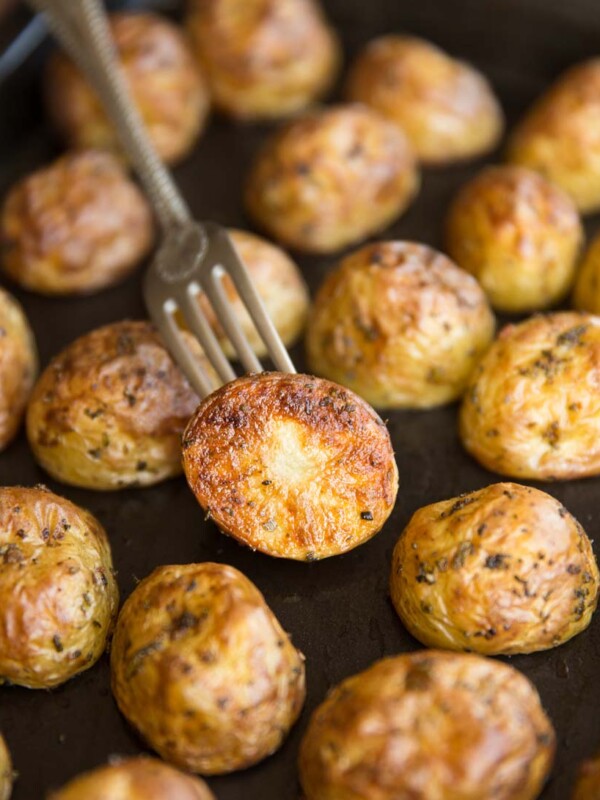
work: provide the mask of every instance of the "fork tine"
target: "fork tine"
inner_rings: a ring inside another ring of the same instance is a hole
[[[178,307],[174,300],[170,299],[163,304],[162,313],[152,313],[152,319],[172,356],[184,373],[195,392],[202,399],[214,391],[221,384],[215,384],[208,373],[193,355],[189,347],[185,342],[181,331],[174,317],[176,311]]]
[[[183,314],[186,322],[198,339],[206,355],[221,379],[225,383],[235,379],[236,374],[226,357],[218,340],[198,302],[198,295],[203,292],[198,283],[194,281],[187,286],[187,290],[183,291],[179,308]]]

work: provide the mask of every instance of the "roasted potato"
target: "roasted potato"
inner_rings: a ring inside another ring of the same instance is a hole
[[[307,800],[451,800],[482,800],[533,800],[538,797],[552,764],[556,737],[533,685],[517,670],[505,664],[478,656],[435,651],[423,651],[381,660],[363,672],[342,682],[313,713],[301,745],[299,762],[301,783]]]
[[[8,292],[0,288],[0,451],[4,449],[13,439],[20,427],[28,399],[35,381],[38,365],[37,351],[33,333],[21,306]]]
[[[13,773],[11,760],[9,752],[5,742],[1,734],[0,735],[0,800],[9,800],[11,794],[13,781]]]
[[[111,651],[112,687],[119,709],[153,749],[167,760],[185,769],[204,774],[226,773],[253,765],[278,749],[302,709],[305,693],[304,658],[293,646],[255,585],[230,565],[207,563],[160,567],[138,585],[121,610]]]
[[[287,124],[269,138],[255,160],[246,184],[245,201],[249,214],[275,238],[299,250],[317,253],[328,253],[359,241],[384,228],[403,212],[418,190],[419,176],[412,152],[403,132],[374,111],[358,105],[343,105],[306,114]]]
[[[181,473],[181,435],[199,400],[166,349],[153,326],[145,321],[123,321],[102,327],[80,337],[52,360],[35,385],[27,411],[27,435],[36,460],[53,478],[68,484],[101,490],[150,485]],[[203,366],[207,363],[198,343],[190,334],[185,334],[190,347]]]
[[[460,413],[460,433],[464,446],[484,467],[507,476],[550,481],[586,477],[600,472],[600,317],[572,312],[563,312],[533,317],[517,325],[506,326],[476,369],[464,397]]]
[[[45,294],[56,295],[90,293],[114,284],[126,277],[149,252],[153,239],[153,224],[149,205],[139,189],[129,178],[118,160],[108,153],[92,150],[70,153],[18,182],[9,192],[0,215],[0,240],[3,270],[13,280],[24,288]]]
[[[189,153],[205,124],[209,102],[208,91],[188,41],[179,29],[166,19],[152,13],[122,13],[110,14],[110,27],[129,89],[156,150],[165,162],[174,163]],[[46,104],[52,121],[70,146],[78,148],[97,148],[122,153],[119,140],[95,93],[73,63],[65,54],[56,52],[47,63],[45,79]]]
[[[109,543],[104,529],[91,514],[43,487],[5,487],[0,489],[0,681],[37,689],[55,687],[92,666],[103,653],[117,613],[118,591],[113,572]]]
[[[590,312],[594,314],[600,314],[600,235],[597,235],[592,241],[585,253],[577,274],[573,295],[573,304],[578,310]]]
[[[206,75],[214,103],[223,112],[239,119],[267,119],[285,116],[304,108],[328,90],[336,74],[340,59],[340,48],[336,35],[326,22],[316,0],[190,0],[186,22],[195,52]]]
[[[600,757],[587,760],[581,764],[571,800],[598,800],[600,797]]]
[[[297,266],[283,250],[264,239],[245,231],[230,229],[228,233],[241,259],[244,263],[272,321],[286,346],[292,345],[300,335],[305,325],[310,301],[307,287]],[[259,357],[264,357],[267,353],[264,342],[257,332],[229,276],[225,275],[223,280],[225,290],[247,339]],[[225,335],[206,297],[203,293],[199,298],[203,309],[218,337],[224,350],[229,357],[235,357],[235,351]]]
[[[393,555],[390,583],[392,601],[403,623],[414,636],[427,646],[459,650],[469,650],[489,655],[536,652],[562,644],[586,628],[597,605],[599,575],[591,544],[582,527],[556,499],[539,490],[511,483],[499,483],[477,491],[421,508],[413,516],[397,542]]]
[[[397,492],[398,475],[388,431],[376,413],[359,397],[337,385],[303,374],[262,373],[243,377],[222,387],[203,401],[183,434],[184,468],[187,480],[199,503],[222,530],[252,548],[276,557],[311,561],[346,552],[371,538],[380,530],[392,510]]]
[[[154,758],[140,756],[121,760],[111,761],[109,765],[92,770],[77,777],[58,791],[50,793],[48,800],[214,800],[214,796],[202,779],[181,772]]]
[[[573,282],[578,256],[583,240],[583,230],[577,209],[569,196],[537,173],[526,168],[507,165],[488,167],[461,189],[450,208],[446,224],[446,251],[457,263],[477,278],[495,308],[505,312],[521,312],[546,309],[561,300],[568,292]]]
[[[453,400],[460,396],[478,360],[488,347],[494,335],[494,317],[478,282],[440,253],[424,245],[409,242],[389,241],[365,246],[343,259],[329,275],[318,292],[307,330],[307,351],[309,367],[314,372],[347,386],[378,408],[429,407]]]
[[[351,67],[346,86],[348,100],[365,103],[401,127],[409,139],[418,158],[426,164],[443,164],[476,157],[494,149],[502,134],[504,125],[503,113],[490,85],[484,76],[471,65],[453,58],[430,42],[412,36],[386,35],[368,43]]]
[[[600,112],[600,58],[596,58],[572,67],[557,80],[537,101],[514,131],[509,141],[507,157],[510,162],[532,168],[540,172],[571,195],[581,213],[590,213],[600,209],[600,128],[597,123]]]

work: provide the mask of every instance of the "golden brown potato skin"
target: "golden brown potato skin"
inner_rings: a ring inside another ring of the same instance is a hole
[[[55,687],[93,665],[105,651],[107,638],[112,629],[118,606],[118,591],[113,572],[110,548],[105,531],[91,514],[44,488],[5,487],[0,489],[0,680],[34,689]]]
[[[435,651],[423,651],[381,660],[363,672],[344,680],[313,713],[301,746],[299,762],[300,778],[307,800],[479,800],[533,800],[538,796],[552,763],[555,746],[555,735],[533,685],[513,667],[478,656]]]
[[[207,88],[195,60],[189,43],[177,26],[155,13],[122,13],[110,14],[110,25],[128,86],[158,154],[168,163],[179,161],[190,151],[204,126],[209,104]],[[71,147],[78,148],[97,148],[121,153],[118,137],[107,119],[95,94],[71,60],[57,51],[47,63],[45,91],[48,111],[55,125]]]
[[[255,160],[246,184],[245,200],[248,211],[274,238],[296,249],[316,253],[331,252],[361,240],[384,228],[403,212],[419,188],[419,176],[412,152],[402,132],[373,110],[357,105],[342,105],[306,114],[285,125],[269,138]]]
[[[573,304],[578,310],[585,311],[595,314],[600,314],[600,235],[594,238],[585,253],[577,274],[573,295]]]
[[[582,213],[592,213],[600,208],[600,131],[597,121],[600,110],[600,59],[596,58],[574,66],[565,72],[536,102],[514,131],[509,141],[507,157],[510,162],[537,170],[571,196]]]
[[[309,308],[309,296],[307,287],[297,266],[282,249],[262,238],[242,230],[230,229],[228,233],[241,259],[244,263],[272,321],[286,346],[292,345],[300,335],[305,326]],[[260,357],[264,357],[267,353],[263,340],[258,334],[229,276],[225,275],[223,281],[225,289],[244,332],[254,351]],[[231,358],[235,356],[234,349],[226,337],[204,293],[200,298],[201,304],[227,355]]]
[[[512,483],[498,483],[475,492],[432,504],[416,511],[399,539],[393,553],[390,583],[392,601],[401,619],[410,632],[426,646],[471,651],[492,655],[536,652],[562,644],[586,628],[597,605],[599,576],[591,544],[582,527],[557,500],[542,491]]]
[[[367,541],[379,531],[393,509],[399,478],[389,436],[383,422],[363,400],[333,383],[306,375],[262,373],[241,378],[219,389],[203,401],[183,434],[184,470],[195,497],[221,530],[252,548],[276,557],[310,561],[343,553]]]
[[[450,207],[446,224],[446,251],[455,261],[478,279],[494,307],[501,311],[514,313],[546,309],[563,298],[571,287],[584,234],[576,207],[569,196],[537,173],[525,168],[507,165],[488,167],[461,189]]]
[[[449,163],[477,157],[494,148],[502,135],[504,120],[502,110],[487,79],[471,65],[453,58],[431,43],[412,36],[388,35],[371,41],[359,55],[350,70],[346,87],[346,95],[349,100],[363,103],[373,108],[401,127],[409,139],[417,156],[422,162],[432,165]]]
[[[581,764],[571,800],[597,800],[600,796],[600,757],[587,760]]]
[[[124,321],[107,325],[82,336],[53,358],[34,388],[27,412],[27,433],[33,453],[40,465],[56,479],[68,484],[101,490],[150,485],[181,473],[181,435],[199,400],[167,351],[154,327],[146,321]],[[186,334],[189,345],[202,363],[206,364],[198,343],[191,335]]]
[[[478,360],[488,347],[494,335],[494,317],[478,282],[440,253],[424,245],[409,242],[387,241],[365,246],[345,258],[329,274],[317,294],[307,330],[307,350],[309,367],[314,372],[347,386],[378,408],[425,408],[454,400],[461,395]]]
[[[153,225],[151,211],[142,193],[128,177],[119,161],[107,152],[89,150],[68,154],[18,182],[10,191],[5,201],[0,218],[0,243],[2,247],[2,268],[9,277],[24,288],[45,294],[56,295],[90,293],[114,284],[127,277],[148,253],[153,241]]]
[[[600,317],[572,312],[563,312],[532,317],[517,325],[506,326],[476,369],[465,394],[460,412],[460,434],[465,448],[486,468],[507,476],[551,481],[585,477],[600,474]]]
[[[117,761],[78,776],[61,789],[50,794],[48,800],[214,800],[214,796],[203,780],[179,771],[157,759],[141,756]]]
[[[13,781],[13,773],[10,755],[5,742],[1,734],[0,735],[0,800],[9,800],[11,794]]]
[[[154,750],[167,760],[185,769],[204,774],[225,773],[248,767],[277,750],[301,711],[305,694],[304,658],[294,647],[256,587],[243,574],[226,564],[207,563],[160,567],[138,585],[121,610],[111,651],[112,687],[120,710]]]
[[[38,366],[38,358],[34,336],[21,306],[8,292],[0,288],[0,451],[4,449],[13,439],[20,427],[28,400],[36,377]]]
[[[318,3],[313,0],[190,0],[186,23],[194,48],[208,82],[214,103],[221,110],[234,117],[245,120],[283,117],[304,108],[328,90],[336,74],[340,59],[340,48],[336,35],[326,22]]]

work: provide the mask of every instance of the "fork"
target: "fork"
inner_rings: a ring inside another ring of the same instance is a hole
[[[199,304],[197,296],[204,292],[246,372],[261,372],[262,366],[245,336],[223,286],[223,276],[229,275],[256,329],[264,342],[272,362],[279,371],[293,373],[295,368],[226,230],[215,222],[194,220],[171,175],[157,154],[131,97],[116,55],[106,13],[101,0],[27,0],[31,6],[44,14],[51,30],[92,85],[118,134],[124,150],[152,203],[161,231],[160,245],[144,278],[143,289],[147,310],[168,349],[201,399],[237,376]],[[177,311],[181,314],[188,328],[195,334],[216,374],[216,379],[196,359],[187,345],[176,317]]]

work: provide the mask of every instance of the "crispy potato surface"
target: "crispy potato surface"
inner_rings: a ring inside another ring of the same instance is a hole
[[[159,567],[134,590],[120,613],[111,651],[113,693],[123,714],[160,756],[182,768],[205,774],[220,774],[242,769],[260,761],[278,749],[302,709],[305,693],[304,658],[294,647],[256,587],[235,568],[221,564],[207,563]]]
[[[368,43],[352,65],[346,84],[346,95],[349,100],[363,103],[373,108],[401,127],[408,137],[418,158],[424,163],[433,165],[450,163],[480,156],[495,147],[503,131],[504,121],[502,110],[487,79],[474,67],[450,56],[430,42],[412,36],[386,35]]]
[[[276,239],[296,249],[316,253],[332,252],[359,241],[384,228],[403,212],[418,189],[419,177],[411,149],[403,133],[375,111],[359,105],[340,105],[306,114],[287,124],[268,138],[252,167],[246,183],[245,198],[247,209],[257,222]]]
[[[19,181],[10,191],[4,203],[0,217],[0,242],[2,246],[2,268],[9,277],[24,288],[49,295],[83,294],[94,292],[117,283],[131,273],[148,253],[153,241],[152,213],[145,197],[125,172],[120,162],[107,152],[88,150],[68,154]]]
[[[475,371],[465,394],[460,412],[460,434],[465,448],[486,468],[510,477],[543,480],[562,480],[600,474],[600,317],[572,312],[561,312],[533,317],[518,324],[505,327]]]
[[[203,401],[184,433],[184,470],[195,497],[221,530],[252,548],[276,557],[311,561],[343,553],[367,541],[380,530],[392,510],[396,496],[398,476],[389,435],[383,422],[363,400],[334,383],[302,374],[262,373],[244,377],[222,387]]]
[[[342,260],[329,274],[317,294],[307,330],[307,353],[310,370],[348,387],[378,408],[425,408],[452,401],[461,395],[475,366],[492,341],[496,321],[477,281],[442,254],[424,245],[409,242],[387,241],[365,246]]]
[[[195,52],[206,75],[215,106],[227,114],[243,120],[269,119],[286,116],[303,108],[326,93],[336,75],[340,59],[340,47],[336,34],[328,25],[317,2],[308,0],[190,0],[186,22]]]
[[[168,20],[150,12],[122,12],[110,14],[110,27],[129,89],[158,154],[169,164],[179,161],[192,149],[205,124],[209,105],[209,93],[189,43],[179,28]],[[75,148],[97,148],[121,153],[118,137],[106,116],[96,95],[74,64],[65,54],[58,52],[52,55],[46,67],[45,84],[46,104],[50,117],[69,145]]]
[[[575,204],[567,194],[534,171],[521,167],[506,165],[488,167],[461,189],[451,205],[446,222],[446,250],[457,264],[471,273],[478,279],[494,307],[501,311],[515,313],[546,309],[565,297],[572,285],[584,234]]]
[[[199,401],[189,384],[167,351],[154,327],[146,321],[124,321],[108,325],[81,336],[51,361],[34,388],[27,412],[27,431],[30,444],[37,461],[54,478],[68,484],[101,490],[150,485],[181,473],[181,434]],[[191,349],[203,364],[207,363],[198,343],[190,334],[185,334]]]
[[[109,544],[105,531],[91,514],[44,488],[5,487],[0,490],[0,680],[30,688],[45,689],[55,687],[92,666],[103,653],[116,616],[118,601],[118,590],[113,571]]]
[[[342,682],[313,713],[300,748],[300,778],[307,800],[450,800],[479,800],[483,797],[499,800],[533,800],[538,797],[552,764],[555,745],[555,734],[533,685],[513,667],[480,656],[434,651],[423,651],[381,660],[363,672]]]
[[[0,452],[10,443],[20,428],[29,396],[36,378],[38,367],[38,357],[34,336],[23,310],[18,302],[6,290],[0,289]]]
[[[194,776],[186,774],[154,758],[141,756],[115,761],[106,766],[96,768],[75,778],[62,788],[50,794],[48,800],[214,800],[214,796],[203,780]]]
[[[545,492],[512,483],[498,483],[477,491],[421,508],[413,516],[397,542],[393,555],[390,583],[392,601],[403,623],[414,636],[427,646],[472,651],[490,655],[536,652],[562,644],[589,626],[598,598],[599,573],[590,541],[581,526],[559,502]]]

